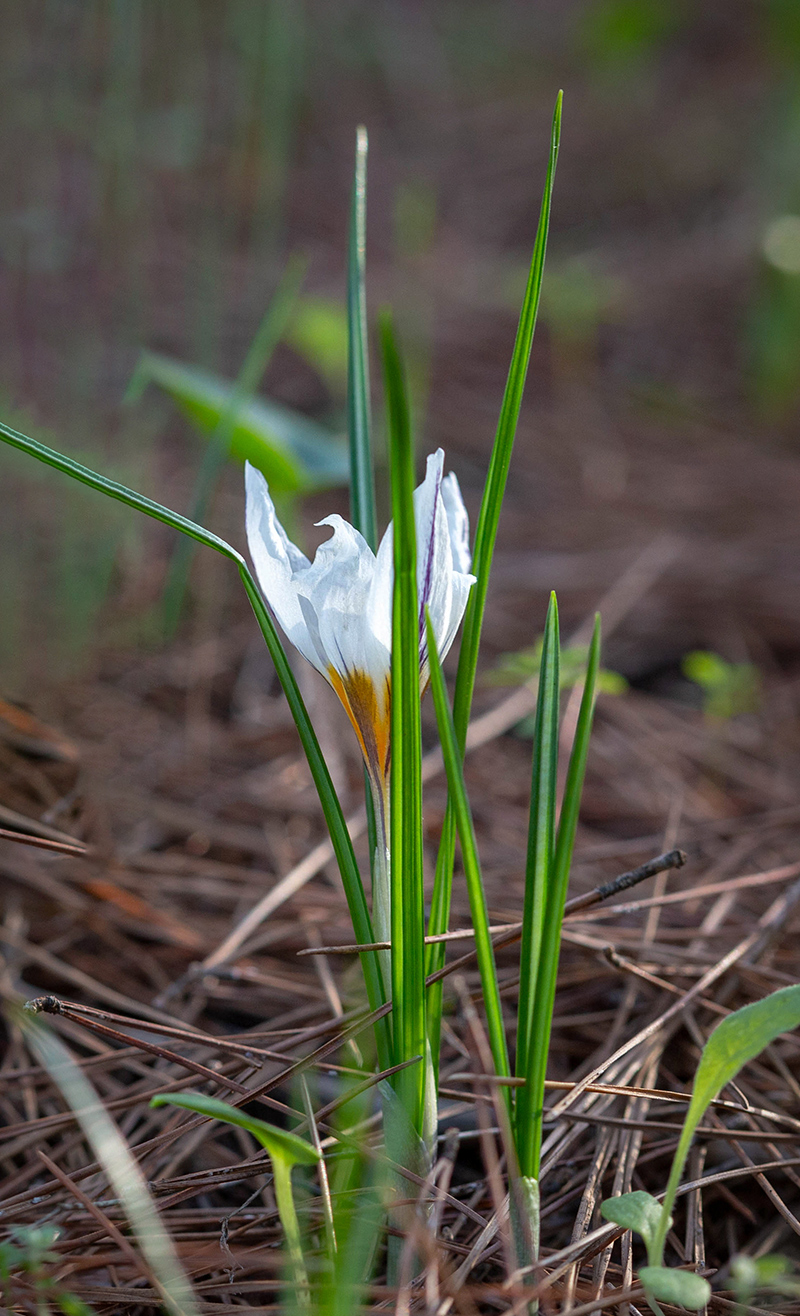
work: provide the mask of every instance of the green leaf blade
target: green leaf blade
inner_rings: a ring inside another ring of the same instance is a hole
[[[366,130],[363,126],[358,128],[356,138],[356,154],[349,235],[347,295],[348,341],[348,372],[347,405],[350,460],[351,515],[353,524],[362,534],[374,552],[377,548],[378,540],[371,433],[368,336],[366,296],[366,172],[368,143]]]
[[[315,421],[272,400],[243,392],[236,407],[236,385],[201,368],[183,363],[155,353],[144,352],[137,368],[137,377],[157,385],[170,396],[186,417],[202,431],[214,436],[229,415],[235,417],[230,423],[228,451],[238,462],[248,460],[264,473],[274,493],[294,493],[346,484],[348,476],[347,450],[340,439]]]
[[[463,777],[463,768],[433,628],[426,607],[426,634],[431,686],[447,777],[449,795],[457,825],[468,892],[490,1044],[496,1072],[500,1076],[509,1077],[510,1068],[494,952],[472,814]],[[506,1086],[503,1091],[510,1109],[510,1092]]]
[[[720,1022],[710,1035],[703,1052],[694,1080],[692,1106],[702,1107],[698,1116],[698,1122],[708,1105],[747,1062],[753,1059],[781,1034],[791,1032],[800,1025],[800,985],[783,988],[736,1011]]]
[[[501,407],[475,535],[473,566],[476,582],[471,592],[464,620],[453,706],[454,723],[460,749],[464,751],[473,697],[482,627],[495,542],[522,399],[540,300],[554,180],[560,140],[562,96],[560,91],[555,105],[544,189],[528,280],[521,310],[508,376]],[[451,898],[456,830],[448,807],[437,860],[429,933],[435,935],[447,931]],[[444,961],[444,950],[436,948],[428,959],[429,972],[441,967]]]
[[[540,301],[549,226],[553,186],[560,142],[562,95],[559,91],[553,117],[549,156],[542,202],[528,280],[522,307],[475,536],[473,571],[477,578],[466,611],[454,703],[454,723],[463,750],[474,688],[481,632],[497,530],[520,411]]]
[[[658,1200],[645,1191],[634,1191],[604,1201],[601,1205],[601,1215],[606,1220],[638,1233],[648,1245],[656,1235],[661,1218],[661,1206]]]
[[[649,1254],[650,1263],[660,1262],[668,1229],[667,1217],[672,1208],[694,1134],[708,1106],[749,1060],[753,1059],[781,1034],[791,1032],[800,1025],[800,984],[781,989],[732,1013],[714,1029],[704,1047],[694,1080],[692,1095],[671,1168],[664,1199],[658,1235]]]
[[[538,1179],[542,1132],[545,1083],[560,951],[561,931],[593,718],[600,656],[600,620],[597,616],[590,648],[585,682],[567,776],[548,888],[530,1038],[524,1097],[525,1122],[518,1121],[518,1152],[522,1174]]]
[[[424,970],[425,959],[422,824],[419,623],[417,587],[417,551],[414,506],[414,462],[408,403],[402,367],[390,319],[382,318],[381,333],[391,464],[394,570],[392,625],[391,714],[391,803],[390,807],[392,986],[395,1064],[426,1053],[426,1036]],[[397,1090],[416,1130],[423,1132],[426,1065],[414,1065],[397,1075]]]
[[[318,792],[342,879],[355,934],[362,944],[374,942],[371,919],[353,848],[342,809],[298,686],[273,622],[256,583],[243,557],[223,539],[168,508],[96,472],[0,422],[0,440],[87,486],[183,533],[220,553],[236,564],[286,697]],[[376,953],[366,951],[362,956],[370,1008],[374,1011],[386,1002],[386,994]],[[377,1036],[381,1068],[389,1068],[391,1064],[387,1024],[384,1019],[378,1023]]]
[[[659,1266],[648,1266],[640,1269],[638,1275],[647,1293],[657,1300],[681,1306],[689,1310],[698,1310],[706,1306],[711,1297],[712,1291],[709,1282],[704,1278],[691,1272]]]
[[[247,1130],[255,1137],[271,1157],[279,1157],[291,1165],[314,1165],[320,1160],[320,1154],[312,1144],[292,1133],[246,1113],[222,1100],[197,1093],[175,1093],[171,1094],[158,1094],[151,1099],[150,1106],[155,1107],[170,1105],[185,1109],[196,1114]]]
[[[558,754],[560,687],[560,655],[558,609],[555,595],[551,594],[545,627],[540,667],[535,723],[522,937],[520,960],[521,969],[516,1056],[517,1076],[526,1076],[548,893],[548,883],[554,855]],[[526,1094],[524,1090],[520,1095],[520,1113],[523,1121],[528,1117]]]

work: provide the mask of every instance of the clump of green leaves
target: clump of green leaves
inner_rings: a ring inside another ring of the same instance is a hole
[[[503,654],[482,680],[488,685],[505,686],[520,685],[538,677],[541,665],[544,639],[541,635],[534,645]],[[569,645],[561,648],[560,675],[560,690],[570,689],[585,679],[589,650],[589,645]],[[623,674],[601,667],[597,675],[597,691],[614,695],[623,694],[628,688],[628,684]]]
[[[757,1294],[784,1296],[796,1300],[800,1298],[800,1281],[794,1273],[790,1259],[780,1254],[771,1254],[758,1258],[753,1258],[745,1254],[740,1254],[734,1258],[731,1264],[731,1282],[739,1308],[735,1316],[744,1316],[745,1310],[751,1306]]]
[[[45,1311],[52,1305],[66,1316],[94,1316],[93,1310],[77,1297],[63,1288],[46,1271],[62,1263],[63,1259],[53,1248],[61,1232],[56,1226],[15,1226],[10,1229],[11,1238],[0,1243],[0,1290],[7,1301],[9,1310],[13,1310],[19,1295],[15,1298],[12,1288],[12,1275],[21,1273],[27,1276],[34,1288],[38,1310]]]
[[[760,704],[760,677],[756,667],[748,663],[729,663],[716,653],[698,650],[686,655],[681,665],[683,673],[688,679],[700,687],[703,693],[703,711],[708,719],[714,721],[726,721],[738,715],[757,711]]]
[[[535,645],[502,655],[495,665],[483,678],[487,685],[508,686],[522,685],[538,677],[541,667],[544,637],[540,637]],[[589,653],[589,645],[569,645],[560,650],[559,687],[561,691],[574,688],[585,679]],[[597,673],[597,692],[612,695],[622,695],[629,687],[624,675],[601,667]],[[520,720],[514,728],[515,734],[523,739],[533,739],[537,717],[532,713]]]
[[[664,1267],[663,1260],[666,1237],[672,1223],[672,1210],[693,1136],[706,1110],[725,1085],[734,1079],[740,1069],[779,1036],[800,1026],[800,984],[782,989],[729,1015],[711,1034],[703,1050],[695,1076],[690,1101],[662,1203],[646,1192],[637,1191],[604,1201],[601,1208],[604,1218],[641,1234],[647,1249],[648,1265],[638,1271],[651,1307],[660,1316],[659,1302],[664,1301],[695,1310],[705,1306],[712,1293],[707,1280],[691,1272]]]

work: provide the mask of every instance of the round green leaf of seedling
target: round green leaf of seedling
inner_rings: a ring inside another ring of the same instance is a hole
[[[637,1232],[649,1246],[656,1233],[661,1216],[661,1205],[653,1196],[643,1191],[635,1191],[603,1201],[601,1207],[601,1213],[604,1219]]]
[[[707,1280],[692,1272],[658,1266],[648,1266],[639,1270],[638,1275],[648,1295],[657,1300],[681,1306],[690,1310],[697,1310],[703,1308],[711,1298],[711,1287]]]

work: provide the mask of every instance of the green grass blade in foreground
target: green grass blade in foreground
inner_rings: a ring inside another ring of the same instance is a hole
[[[559,91],[554,110],[548,163],[541,207],[529,274],[476,530],[473,560],[473,570],[477,578],[467,606],[461,643],[453,709],[454,723],[460,748],[464,751],[473,695],[481,633],[495,541],[522,399],[539,305],[548,233],[552,193],[560,139],[562,95]],[[448,808],[441,836],[428,931],[432,936],[446,931],[449,915],[455,841],[455,827]],[[444,951],[442,947],[429,956],[429,972],[444,964]]]
[[[295,1135],[257,1118],[249,1116],[240,1110],[216,1098],[194,1093],[160,1094],[152,1098],[150,1105],[154,1107],[173,1105],[224,1123],[245,1129],[255,1137],[270,1157],[273,1171],[273,1185],[278,1212],[289,1255],[293,1283],[299,1287],[298,1297],[300,1305],[305,1308],[309,1306],[308,1277],[303,1254],[301,1237],[291,1184],[291,1172],[296,1164],[316,1165],[320,1158],[318,1151],[309,1143]]]
[[[405,381],[391,322],[386,315],[380,321],[391,469],[393,528],[394,576],[392,624],[390,833],[393,1032],[396,1063],[425,1054],[424,917],[421,762],[419,623],[416,570],[417,552],[414,506],[414,459]],[[395,1087],[412,1127],[421,1136],[423,1128],[426,1065],[416,1064],[398,1074]]]
[[[290,258],[280,282],[256,332],[224,409],[205,449],[190,503],[189,518],[197,523],[203,519],[221,471],[229,456],[233,435],[242,409],[246,402],[257,390],[277,345],[284,334],[295,305],[307,266],[306,259],[296,255]],[[180,618],[195,550],[191,540],[183,538],[175,545],[163,593],[163,619],[165,634],[173,635]]]
[[[520,1171],[523,1176],[538,1179],[542,1131],[544,1089],[554,1006],[562,924],[593,718],[600,653],[600,619],[598,615],[589,651],[585,683],[568,771],[548,889],[527,1065],[525,1096],[528,1119],[517,1121],[516,1130]]]
[[[559,736],[560,687],[560,651],[558,609],[555,594],[551,594],[545,627],[539,677],[533,748],[532,775],[522,934],[520,957],[520,990],[517,1031],[516,1072],[519,1077],[527,1074],[529,1049],[546,911],[549,895],[549,880],[554,856]],[[519,1094],[519,1117],[522,1122],[530,1118],[529,1091],[524,1088]]]
[[[47,1072],[74,1113],[93,1152],[103,1169],[129,1220],[142,1252],[159,1287],[164,1305],[174,1316],[198,1316],[198,1309],[189,1283],[136,1160],[98,1095],[61,1041],[33,1014],[23,1010],[14,1011],[15,1020],[20,1026],[31,1050]]]
[[[46,446],[0,423],[0,440],[80,482],[177,530],[219,552],[236,564],[292,713],[323,810],[341,875],[355,934],[360,943],[366,944],[374,940],[367,902],[341,806],[296,681],[271,618],[255,581],[243,557],[226,541],[160,504],[109,479]],[[387,1000],[375,952],[368,952],[361,955],[371,1010],[376,1009]],[[381,1068],[391,1066],[386,1029],[381,1023],[378,1029]]]
[[[432,692],[447,776],[448,790],[457,824],[475,937],[475,945],[483,992],[488,1034],[496,1072],[499,1076],[508,1077],[510,1072],[503,1017],[484,889],[472,815],[463,776],[462,760],[457,742],[442,669],[432,625],[426,608],[426,634]],[[510,1109],[510,1090],[506,1087],[502,1090]],[[442,985],[438,982],[429,992]]]
[[[348,377],[347,400],[351,482],[350,493],[352,522],[373,550],[377,549],[378,540],[371,431],[367,313],[365,281],[367,131],[362,125],[357,129],[355,166],[350,221],[347,290],[348,338]]]

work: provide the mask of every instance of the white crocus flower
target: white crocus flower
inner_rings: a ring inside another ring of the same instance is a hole
[[[339,515],[330,515],[318,524],[331,526],[334,534],[319,547],[312,562],[289,539],[277,518],[264,475],[248,463],[246,467],[246,523],[248,544],[264,599],[288,638],[335,689],[355,729],[370,778],[384,853],[388,831],[388,783],[390,758],[391,647],[393,571],[392,526],[388,528],[375,555],[359,532]],[[472,584],[467,515],[455,474],[443,475],[444,454],[441,449],[428,457],[425,480],[414,492],[416,530],[421,691],[428,685],[428,664],[425,641],[424,608],[428,607],[441,659],[447,654],[462,619]],[[388,892],[375,893],[376,935],[385,940]],[[379,856],[384,881],[388,884],[388,868]]]

